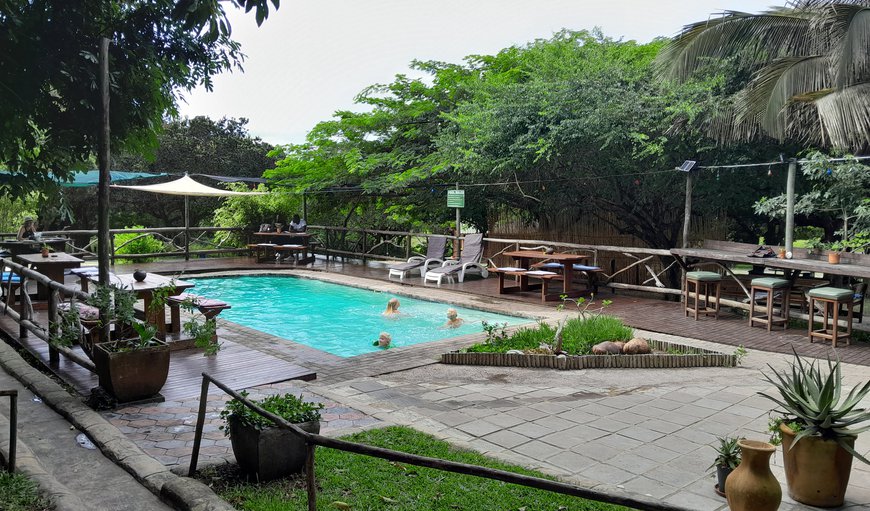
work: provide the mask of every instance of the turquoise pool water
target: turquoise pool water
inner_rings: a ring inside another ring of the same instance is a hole
[[[296,342],[343,357],[349,357],[380,350],[371,344],[383,331],[392,335],[392,346],[398,347],[433,341],[482,331],[482,321],[512,325],[528,323],[529,319],[503,315],[313,280],[300,278],[275,276],[238,276],[240,277],[185,279],[197,283],[191,292],[227,302],[233,307],[224,311],[220,317],[241,325]],[[456,308],[464,322],[460,327],[451,329],[442,328],[446,321],[446,310]],[[400,300],[400,313],[396,318],[382,316],[388,300],[395,297]]]

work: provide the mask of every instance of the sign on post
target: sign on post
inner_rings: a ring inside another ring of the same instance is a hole
[[[465,190],[447,190],[447,207],[458,208],[464,208],[465,202]]]

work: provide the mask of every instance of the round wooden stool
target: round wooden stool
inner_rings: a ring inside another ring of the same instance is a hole
[[[847,345],[850,344],[852,329],[854,293],[851,289],[844,289],[829,287],[820,287],[812,289],[808,292],[810,316],[809,320],[808,333],[811,343],[818,339],[831,341],[832,347],[836,347],[838,340],[845,340]],[[822,329],[814,329],[815,310],[816,301],[822,309]],[[839,326],[840,310],[845,304],[847,312],[845,331],[841,331]],[[832,310],[832,314],[828,312]]]
[[[790,285],[790,281],[784,279],[767,277],[769,278],[756,278],[751,281],[750,296],[749,322],[751,328],[756,323],[766,324],[767,330],[771,331],[772,325],[781,325],[786,330],[789,317]],[[762,314],[756,315],[755,310],[756,300],[764,295],[766,302],[766,308],[762,310]],[[778,293],[780,300],[780,307],[778,316],[774,314],[774,303]]]
[[[691,311],[694,316],[694,320],[698,319],[699,314],[705,315],[713,315],[717,320],[720,307],[720,299],[721,283],[722,277],[719,273],[707,271],[694,271],[692,272],[687,272],[684,283],[685,312],[687,317]],[[694,303],[691,305],[689,300],[692,295],[689,288],[690,285],[694,285]],[[701,297],[701,289],[703,285],[704,306],[700,307]],[[711,305],[711,292],[714,293]]]

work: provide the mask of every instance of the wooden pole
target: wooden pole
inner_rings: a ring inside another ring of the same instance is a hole
[[[184,199],[184,213],[185,233],[184,237],[185,241],[185,260],[188,261],[190,256],[190,251],[189,246],[190,242],[189,225],[189,196],[185,194]]]
[[[693,180],[693,171],[688,171],[686,179],[686,186],[685,207],[683,228],[682,241],[682,248],[688,248],[689,235],[691,219],[692,200]]]
[[[460,241],[461,231],[461,219],[460,208],[457,207],[455,213],[456,217],[455,224],[454,259],[459,259],[461,255]],[[459,184],[457,181],[456,186],[456,190],[459,190]]]
[[[99,283],[107,286],[109,282],[109,251],[110,245],[109,218],[110,155],[110,101],[108,57],[109,39],[104,37],[100,41],[100,66],[99,71],[101,102],[101,124],[99,132],[99,148],[98,155],[99,165],[98,202],[98,253]]]
[[[786,189],[787,201],[786,221],[785,244],[787,252],[793,252],[794,226],[795,191],[795,184],[797,168],[797,160],[793,158],[789,160]]]

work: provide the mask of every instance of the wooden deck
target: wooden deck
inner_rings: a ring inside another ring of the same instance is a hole
[[[770,332],[758,327],[750,328],[744,317],[724,309],[718,320],[711,317],[695,321],[685,316],[679,302],[614,293],[603,288],[596,298],[613,300],[606,312],[621,317],[630,327],[715,342],[733,346],[743,345],[749,351],[757,350],[791,354],[793,349],[802,355],[825,358],[833,353],[828,345],[820,343],[810,344],[805,331],[794,329]],[[248,348],[241,342],[224,341],[224,348],[217,357],[206,357],[198,350],[177,351],[172,354],[169,379],[162,393],[168,399],[196,396],[199,391],[202,372],[207,372],[236,389],[294,379],[314,379],[314,372],[288,361],[282,360],[260,350]],[[256,262],[253,258],[241,257],[141,264],[134,266],[146,271],[178,276],[215,271],[261,270],[293,268],[292,263]],[[511,301],[540,304],[540,293],[533,291],[499,295],[497,277],[485,279],[471,277],[463,283],[443,284],[442,289]],[[345,274],[384,281],[388,280],[385,265],[378,263],[366,265],[317,260],[308,270]],[[80,392],[86,394],[97,385],[96,377],[74,364],[63,361],[54,370]],[[870,365],[870,345],[862,342],[836,348],[836,356],[846,363]],[[47,346],[32,336],[25,344],[31,352],[43,360],[47,360]],[[8,318],[0,315],[0,327],[17,340],[17,325]],[[393,278],[393,283],[405,286],[423,286],[422,279],[413,276],[401,282]],[[116,266],[117,273],[133,272],[134,267]],[[868,325],[855,325],[866,330]]]
[[[171,351],[169,374],[161,393],[167,400],[179,400],[199,395],[202,381],[201,373],[206,372],[232,388],[240,389],[295,379],[312,380],[316,378],[316,373],[308,369],[236,343],[222,340],[222,348],[218,356],[205,357],[200,349]],[[59,364],[49,368],[83,396],[89,395],[92,389],[98,386],[98,379],[96,375],[61,356]],[[0,327],[13,339],[49,367],[49,357],[47,344],[33,335],[23,338],[17,337],[18,325],[7,316],[0,315]],[[36,311],[37,321],[42,321],[41,312]],[[88,358],[79,348],[75,348],[83,357]]]
[[[829,345],[817,342],[810,344],[805,331],[801,329],[768,332],[763,328],[758,327],[750,328],[746,318],[723,308],[719,320],[709,317],[696,321],[685,316],[679,303],[654,297],[631,296],[623,293],[614,294],[611,289],[601,288],[596,298],[613,300],[607,312],[620,317],[630,326],[640,329],[737,346],[742,345],[748,350],[757,350],[791,354],[793,348],[801,355],[823,358],[833,353]],[[471,277],[463,283],[441,284],[443,289],[509,300],[540,304],[540,292],[532,291],[498,295],[498,278],[494,275],[487,279]],[[195,272],[225,270],[288,268],[293,264],[268,262],[256,264],[250,257],[211,259],[190,261],[183,265],[186,272]],[[327,263],[320,259],[308,268],[313,270],[347,274],[379,280],[388,280],[388,272],[382,262],[368,265],[336,262]],[[844,362],[870,366],[870,344],[854,342],[851,346],[839,345],[835,354]],[[423,286],[421,278],[411,277],[401,282],[402,286]],[[161,271],[161,267],[166,268],[168,263],[156,263],[145,271]],[[869,326],[866,320],[863,324],[854,323],[854,328],[867,331]],[[399,279],[391,279],[395,283],[400,283]]]

